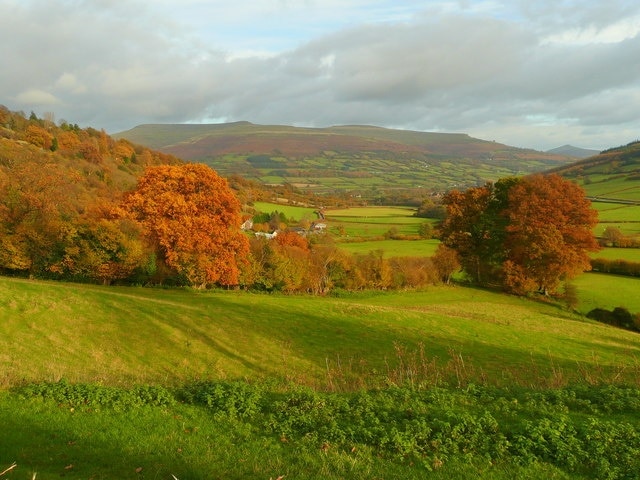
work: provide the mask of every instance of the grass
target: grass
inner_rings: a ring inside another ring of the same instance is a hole
[[[385,257],[403,257],[407,256],[414,257],[432,256],[435,252],[439,241],[434,239],[428,240],[379,240],[348,243],[350,242],[342,242],[338,244],[341,249],[354,254],[366,254],[372,251],[383,250]]]
[[[416,218],[411,216],[415,213],[415,209],[406,207],[388,207],[390,206],[380,207],[373,206],[371,207],[354,207],[343,209],[331,209],[326,212],[327,216],[331,218],[338,217],[354,217],[369,219],[372,221],[380,222],[385,220],[391,223],[395,223],[399,221],[400,218]]]
[[[637,385],[640,380],[640,335],[595,323],[557,306],[472,288],[438,287],[409,292],[364,292],[324,298],[227,292],[91,286],[0,277],[0,362],[3,366],[0,393],[0,471],[16,462],[11,480],[62,477],[71,479],[146,478],[349,479],[389,478],[467,479],[590,478],[577,454],[597,462],[598,472],[612,472],[612,478],[623,478],[638,461],[621,450],[625,444],[633,451],[639,438],[634,391],[612,390],[605,384],[623,382]],[[263,392],[256,412],[244,417],[234,401],[250,402],[247,395],[214,394],[214,408],[184,400],[170,401],[162,389],[178,392],[193,382],[213,381],[231,385],[240,378],[246,392]],[[576,280],[583,302],[602,291],[602,298],[627,298],[640,280],[589,274]],[[146,402],[129,404],[119,392],[142,386]],[[45,381],[41,396],[28,383]],[[615,470],[607,470],[614,451]]]
[[[256,210],[263,213],[271,213],[275,211],[282,213],[287,217],[298,221],[302,219],[316,219],[317,215],[315,213],[316,209],[307,207],[296,206],[285,204],[281,204],[266,202],[255,202],[253,205]]]
[[[591,254],[591,258],[602,258],[610,260],[625,260],[631,262],[640,262],[640,248],[604,248],[597,252]]]
[[[143,383],[174,384],[201,378],[213,379],[278,377],[326,389],[326,369],[340,359],[358,367],[357,376],[374,381],[373,372],[393,367],[397,345],[414,352],[422,343],[426,356],[446,365],[453,351],[462,354],[477,374],[502,382],[513,382],[516,375],[523,383],[540,382],[540,376],[549,375],[555,366],[565,368],[575,376],[577,365],[594,366],[594,355],[598,356],[598,367],[609,371],[633,361],[629,354],[640,349],[640,336],[589,322],[549,305],[543,305],[494,293],[465,288],[435,287],[422,292],[357,295],[340,298],[314,298],[303,296],[259,295],[240,292],[197,292],[185,290],[155,290],[139,288],[108,288],[1,278],[0,283],[0,317],[4,334],[0,339],[0,360],[4,366],[0,383],[9,386],[21,381],[60,380],[126,385]]]
[[[577,278],[573,282],[578,289],[579,298],[580,302],[579,309],[582,313],[586,313],[596,307],[605,308],[610,310],[616,307],[622,307],[626,308],[633,313],[640,313],[640,280],[639,278],[610,275],[595,273],[587,273]]]

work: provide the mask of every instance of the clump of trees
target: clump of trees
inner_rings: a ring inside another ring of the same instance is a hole
[[[636,248],[640,247],[640,237],[636,236],[627,236],[622,233],[619,228],[611,226],[607,226],[599,240],[600,244],[604,247],[627,248]]]
[[[43,119],[32,113],[29,117],[0,107],[0,272],[5,274],[104,283],[187,285],[202,288],[218,285],[281,291],[325,294],[335,289],[370,289],[413,288],[447,280],[455,267],[443,259],[413,258],[385,258],[381,252],[350,256],[332,244],[328,236],[315,236],[312,242],[294,232],[281,231],[273,240],[251,237],[241,232],[241,205],[238,194],[247,202],[263,195],[258,186],[235,176],[229,182],[205,165],[185,164],[177,159],[122,140],[115,140],[102,131],[81,128],[63,121],[56,125],[52,114]],[[277,212],[257,219],[265,230],[286,229],[287,217]]]
[[[442,199],[448,213],[441,227],[441,241],[448,247],[456,251],[463,269],[473,282],[482,285],[499,285],[509,292],[522,295],[534,292],[545,294],[554,293],[563,281],[591,268],[589,254],[600,248],[593,234],[593,228],[597,222],[597,214],[579,186],[557,175],[538,175],[521,178],[509,178],[466,190],[450,192]]]
[[[237,285],[239,280],[239,263],[244,260],[248,251],[248,241],[241,231],[241,206],[225,180],[210,168],[201,164],[187,164],[178,166],[165,165],[148,168],[141,177],[135,190],[124,197],[122,207],[127,214],[141,225],[145,241],[151,246],[159,261],[186,279],[189,284],[203,288],[212,284]]]
[[[587,315],[587,317],[603,323],[628,330],[640,332],[640,314],[633,314],[623,307],[615,307],[612,311],[602,308],[596,308],[590,311]]]
[[[251,237],[250,242],[250,252],[247,266],[242,269],[241,282],[242,286],[259,290],[322,295],[338,290],[353,291],[371,289],[381,290],[422,288],[431,285],[448,282],[452,274],[460,268],[456,258],[449,249],[444,248],[432,257],[394,257],[386,258],[381,250],[360,254],[350,254],[339,248],[326,236],[314,237],[312,242],[294,232],[281,232],[272,241],[261,237]]]
[[[612,259],[596,258],[591,260],[591,264],[592,270],[600,272],[620,275],[640,277],[640,262],[633,262],[621,259]]]

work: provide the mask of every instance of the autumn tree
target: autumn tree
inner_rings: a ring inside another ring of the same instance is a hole
[[[239,280],[238,264],[244,260],[248,252],[248,240],[240,230],[241,218],[239,203],[225,180],[207,166],[200,164],[166,165],[148,168],[138,181],[137,188],[127,196],[124,206],[136,220],[141,221],[147,238],[167,265],[185,278],[192,286],[203,287],[214,284],[237,285]]]
[[[446,195],[444,200],[447,210],[447,217],[442,224],[441,237],[444,245],[456,251],[463,269],[476,283],[483,284],[498,283],[514,293],[523,294],[537,290],[545,294],[554,291],[561,281],[590,268],[588,253],[599,249],[592,230],[597,222],[597,214],[592,208],[581,187],[557,175],[535,175],[519,179],[509,178],[481,187],[472,188],[464,192],[454,191]]]
[[[68,234],[69,239],[65,243],[64,254],[61,260],[50,267],[50,270],[70,278],[76,278],[97,280],[106,286],[114,281],[131,277],[136,269],[142,269],[151,254],[146,250],[141,237],[139,224],[118,213],[115,207],[112,212],[106,211],[109,206],[105,204],[99,208],[94,208],[80,221],[75,224],[73,229]]]
[[[307,239],[299,234],[293,231],[285,231],[278,234],[275,238],[276,243],[281,246],[288,246],[297,247],[305,251],[309,251],[309,243]]]
[[[502,213],[506,209],[508,200],[507,196],[510,188],[518,180],[509,177],[492,184],[490,183],[482,187],[475,187],[462,192],[456,190],[449,192],[442,201],[446,208],[447,215],[440,228],[442,242],[446,246],[456,251],[461,265],[474,282],[483,285],[494,283],[499,276],[499,271],[504,260],[505,252],[503,246],[505,235],[506,220]]]
[[[325,294],[335,287],[344,287],[346,278],[348,274],[350,256],[342,250],[329,242],[313,244],[309,257],[306,278],[307,289],[310,293],[317,294]]]
[[[437,275],[442,282],[446,284],[450,283],[452,275],[459,270],[461,266],[456,251],[441,243],[437,247],[435,254],[431,258]]]
[[[593,229],[597,223],[597,211],[591,208],[591,203],[586,197],[583,189],[574,183],[556,175],[543,175],[539,174],[524,178],[511,188],[508,195],[508,208],[505,214],[508,220],[505,248],[507,253],[508,271],[517,274],[517,284],[534,285],[540,292],[546,294],[557,289],[561,280],[573,278],[579,273],[591,269],[589,252],[599,251],[599,246],[593,234]],[[507,287],[512,287],[508,279],[506,283]]]
[[[44,149],[50,149],[52,145],[53,136],[45,129],[39,126],[35,125],[29,125],[25,133],[25,137],[26,141]]]
[[[48,266],[59,258],[66,238],[73,227],[73,222],[77,215],[75,200],[76,189],[72,178],[68,177],[63,167],[59,164],[49,163],[45,160],[41,162],[24,162],[16,165],[10,170],[0,175],[0,267],[11,270],[27,272],[31,275],[39,275],[48,270]]]

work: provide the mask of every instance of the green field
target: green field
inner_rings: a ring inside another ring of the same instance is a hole
[[[640,262],[640,248],[604,248],[597,252],[591,254],[591,258],[603,258],[609,260],[625,260],[631,262]]]
[[[356,242],[341,242],[339,245],[341,249],[354,254],[365,254],[377,250],[382,250],[385,257],[428,257],[434,254],[440,241],[433,239],[428,240],[383,240]]]
[[[611,227],[618,228],[623,234],[632,236],[636,235],[640,235],[640,205],[628,205],[612,203],[598,202],[593,202],[592,205],[599,213],[599,223],[595,230],[596,235],[601,235],[607,227]]]
[[[371,206],[369,207],[354,207],[342,209],[331,209],[327,210],[326,215],[331,218],[338,218],[342,219],[347,218],[361,218],[370,219],[373,221],[381,222],[385,220],[395,222],[400,218],[411,218],[415,211],[416,210],[408,207]]]
[[[639,466],[640,428],[636,411],[640,390],[613,383],[639,384],[640,335],[592,322],[557,306],[477,289],[441,286],[413,292],[366,292],[326,298],[227,292],[90,286],[0,277],[0,361],[2,365],[0,397],[0,470],[17,463],[7,479],[58,478],[80,479],[137,478],[183,479],[234,478],[366,479],[373,478],[434,479],[555,479],[630,478]],[[621,300],[639,286],[618,277],[585,275],[577,282],[583,302]]]
[[[595,307],[606,308],[610,310],[616,307],[623,307],[634,313],[640,313],[640,278],[618,276],[595,273],[588,273],[580,276],[572,282],[577,286],[580,300],[579,309],[582,313],[586,313]]]
[[[329,231],[342,237],[379,237],[392,230],[398,234],[416,236],[418,232],[419,225],[429,220],[414,217],[415,209],[403,207],[354,207],[345,209],[330,209],[325,212]]]
[[[314,213],[317,209],[306,207],[297,206],[293,205],[265,202],[256,202],[252,206],[258,211],[264,213],[271,213],[276,211],[283,214],[288,218],[299,221],[303,219],[314,220],[318,216]]]
[[[1,278],[0,283],[0,315],[4,332],[0,339],[0,359],[5,366],[0,382],[7,386],[23,380],[69,380],[115,384],[184,382],[195,378],[284,377],[288,375],[315,386],[323,386],[327,362],[340,358],[365,362],[371,369],[382,368],[394,354],[394,342],[414,347],[423,342],[428,356],[445,359],[450,348],[460,352],[477,368],[497,381],[533,368],[548,372],[552,362],[573,369],[576,362],[588,362],[592,351],[598,350],[603,335],[612,341],[600,354],[602,365],[615,366],[624,360],[627,346],[640,347],[640,336],[584,321],[555,307],[475,289],[434,287],[422,292],[356,295],[345,298],[328,298],[249,294],[240,292],[218,293],[119,287],[107,288],[57,283],[46,283]],[[608,303],[628,298],[621,285],[633,290],[640,281],[585,274],[579,281],[602,278],[609,282],[590,292],[608,296]],[[640,305],[627,305],[638,310]]]

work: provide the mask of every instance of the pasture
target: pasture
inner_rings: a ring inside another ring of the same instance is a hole
[[[316,209],[314,208],[292,205],[285,203],[256,202],[252,205],[258,212],[267,213],[272,213],[276,211],[284,214],[287,218],[299,221],[304,219],[313,220],[318,217],[315,213]]]
[[[635,235],[640,235],[640,205],[629,205],[612,203],[598,202],[592,202],[593,208],[597,210],[599,215],[599,223],[595,230],[595,235],[601,235],[607,227],[614,227],[619,229],[623,234],[632,236]]]
[[[572,281],[578,289],[579,304],[577,309],[584,314],[597,307],[604,308],[611,310],[616,307],[622,307],[626,308],[633,313],[640,313],[640,278],[611,275],[596,273],[587,273],[578,277]]]
[[[102,478],[243,478],[355,479],[385,478],[461,480],[469,478],[496,480],[539,478],[577,479],[595,477],[625,478],[637,471],[640,436],[637,414],[637,388],[623,386],[640,382],[640,335],[593,322],[558,306],[477,289],[441,286],[413,292],[365,292],[329,297],[271,295],[234,291],[204,291],[92,286],[0,277],[0,361],[3,366],[0,376],[0,469],[16,464],[6,478],[13,480],[62,477],[71,479]],[[602,284],[622,298],[638,286],[630,283],[625,294],[619,283]],[[543,453],[553,437],[555,453]],[[583,299],[595,292],[579,286]]]
[[[353,254],[366,254],[378,250],[382,250],[385,257],[429,257],[435,254],[439,241],[434,239],[427,240],[378,240],[350,242],[343,241],[338,244],[341,249]]]
[[[434,254],[438,241],[434,239],[426,240],[393,240],[388,238],[389,234],[417,237],[421,223],[431,223],[434,227],[438,221],[413,216],[415,209],[407,207],[370,206],[339,209],[326,209],[324,222],[328,225],[328,232],[333,235],[342,249],[351,253],[364,254],[378,250],[384,251],[386,257],[401,256],[430,256]],[[620,229],[623,234],[630,235],[640,234],[640,206],[594,202],[593,206],[599,211],[600,222],[595,230],[595,234],[600,236],[607,226],[614,226]],[[256,202],[254,206],[258,211],[269,213],[275,211],[281,212],[291,219],[312,221],[318,218],[313,208],[264,202]],[[640,249],[626,248],[605,248],[600,251],[592,254],[591,258],[619,259],[634,262],[640,262]]]
[[[396,368],[396,345],[413,352],[422,344],[426,357],[446,363],[453,352],[463,356],[469,370],[496,382],[535,384],[553,373],[553,368],[566,368],[568,377],[578,374],[576,366],[591,365],[593,352],[598,352],[600,368],[617,369],[630,361],[629,349],[640,350],[640,336],[591,322],[556,307],[476,289],[456,287],[433,287],[420,292],[351,294],[343,298],[329,298],[257,294],[242,292],[209,292],[121,287],[104,287],[0,278],[0,317],[4,334],[0,338],[0,359],[4,365],[0,385],[10,386],[23,381],[59,380],[124,385],[147,383],[168,385],[197,379],[268,378],[290,379],[319,388],[327,388],[327,368],[342,360],[344,365],[359,365],[358,381],[375,382],[372,372]],[[578,283],[584,305],[598,294],[607,295],[610,302],[619,294],[622,302],[640,282],[611,277],[607,288],[587,286],[597,275],[584,275]],[[640,305],[627,305],[631,310],[640,310]],[[609,339],[603,349],[602,337]]]

